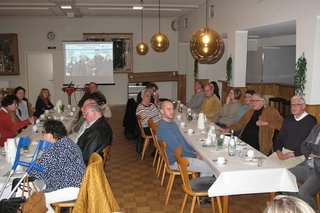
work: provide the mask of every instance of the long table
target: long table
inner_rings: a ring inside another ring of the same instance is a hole
[[[25,152],[21,150],[20,158],[23,160],[30,161],[32,157],[37,145],[39,140],[43,139],[42,131],[43,129],[43,125],[44,121],[41,122],[37,124],[38,128],[38,129],[35,133],[32,128],[33,125],[30,125],[19,134],[15,137],[17,138],[24,137],[30,137],[31,141],[31,143],[29,147],[29,152]],[[53,110],[49,110],[49,115],[53,118],[59,119],[62,115],[64,118],[62,122],[65,126],[69,133],[75,121],[78,110],[75,111],[73,116],[69,116],[69,109],[66,109],[64,113],[58,113]],[[0,189],[1,189],[4,182],[7,178],[12,166],[11,163],[6,160],[6,156],[4,155],[3,154],[4,146],[2,149],[0,146],[0,153],[1,151],[0,158]],[[9,195],[10,191],[10,188],[7,188],[3,194],[0,198],[1,199],[5,198]],[[17,168],[16,174],[12,177],[21,177],[23,170]]]
[[[217,148],[212,146],[203,146],[208,131],[200,132],[197,128],[197,120],[189,121],[186,120],[186,115],[182,113],[176,113],[177,115],[181,114],[181,119],[178,120],[176,115],[175,121],[180,128],[182,134],[190,145],[195,149],[214,171],[214,174],[217,179],[209,189],[208,193],[210,197],[217,196],[224,196],[224,206],[223,211],[228,213],[228,195],[252,194],[259,193],[272,193],[282,191],[293,192],[297,192],[298,188],[295,176],[285,168],[281,166],[247,144],[241,142],[237,147],[237,153],[244,153],[249,149],[254,150],[255,156],[264,158],[263,163],[259,168],[257,165],[257,161],[245,161],[243,155],[229,156],[228,153],[227,144],[224,144],[223,150],[217,150]],[[227,160],[225,165],[220,165],[215,161],[219,157],[223,157]],[[190,128],[194,129],[194,134],[189,135],[186,130]],[[186,126],[182,128],[180,125],[181,122],[185,122]],[[219,129],[216,125],[216,131]],[[215,125],[212,123],[208,125]]]

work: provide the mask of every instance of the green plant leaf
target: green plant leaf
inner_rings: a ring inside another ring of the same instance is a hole
[[[230,55],[227,61],[226,68],[226,76],[227,82],[229,85],[232,78],[232,59],[231,55]]]
[[[307,62],[306,58],[305,57],[304,52],[301,57],[298,60],[296,64],[296,73],[294,77],[294,84],[295,94],[299,96],[301,96],[305,95],[304,92],[306,80]]]

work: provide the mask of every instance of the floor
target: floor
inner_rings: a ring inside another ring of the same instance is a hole
[[[135,148],[136,142],[133,140],[128,140],[124,137],[122,123],[125,107],[123,106],[111,107],[113,116],[109,121],[113,130],[113,144],[111,150],[111,158],[107,163],[106,168],[107,176],[115,196],[120,206],[123,213],[144,213],[149,212],[160,213],[172,213],[179,212],[184,195],[181,186],[181,182],[180,177],[176,178],[168,205],[165,207],[165,188],[167,181],[167,176],[163,187],[160,186],[160,179],[156,177],[155,170],[152,166],[152,160],[151,153],[153,148],[150,145],[143,161],[140,160],[141,155],[136,152]],[[229,213],[254,213],[261,212],[265,206],[269,195],[267,194],[230,196],[229,201]],[[212,212],[210,204],[209,206],[196,206],[195,212],[201,213]],[[184,212],[190,212],[191,199],[188,199],[186,207]]]

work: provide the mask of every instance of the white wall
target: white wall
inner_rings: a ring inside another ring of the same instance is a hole
[[[308,62],[307,67],[306,99],[308,104],[320,104],[320,96],[316,94],[320,89],[320,84],[316,83],[315,78],[320,76],[318,69],[320,68],[320,63],[317,63],[320,53],[319,49],[316,44],[319,44],[320,36],[320,0],[314,0],[303,1],[299,0],[263,0],[259,1],[253,0],[214,0],[215,8],[215,17],[209,20],[209,26],[221,33],[225,33],[228,35],[234,34],[234,31],[243,30],[285,22],[292,21],[296,21],[296,37],[292,37],[288,42],[292,45],[292,41],[295,40],[296,48],[295,62],[304,52]],[[183,26],[184,19],[188,19],[188,28],[181,27],[179,33],[179,41],[188,41],[193,32],[205,25],[205,4],[202,4],[197,11],[192,12],[184,16],[179,18],[179,25]],[[276,44],[280,40],[275,40]],[[273,41],[270,38],[268,42]],[[233,43],[229,42],[230,46]]]
[[[91,18],[86,17],[80,18],[52,18],[42,17],[38,18],[34,17],[1,17],[0,22],[0,33],[18,33],[20,72],[20,76],[1,76],[0,80],[8,80],[11,88],[20,85],[26,87],[27,83],[26,78],[25,53],[28,51],[46,51],[54,53],[54,83],[56,98],[62,99],[67,102],[67,96],[61,90],[63,82],[63,76],[62,41],[69,40],[82,40],[82,33],[133,33],[133,72],[178,71],[178,33],[171,30],[170,25],[173,18],[161,18],[161,29],[168,37],[170,41],[170,47],[165,53],[155,53],[149,45],[149,53],[145,56],[138,56],[135,51],[135,45],[141,40],[140,25],[140,18],[107,18],[103,17]],[[109,104],[125,104],[127,100],[127,83],[128,79],[126,74],[114,74],[115,86],[99,86],[107,97]],[[146,18],[144,21],[144,39],[147,44],[153,34],[158,31],[158,18]],[[176,84],[167,82],[161,83],[160,93],[162,97],[176,97]],[[51,42],[47,40],[46,35],[49,30],[56,32],[56,39]],[[55,46],[56,50],[51,51],[46,48],[49,46]]]

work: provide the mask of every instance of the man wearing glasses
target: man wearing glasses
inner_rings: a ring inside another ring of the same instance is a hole
[[[215,122],[216,121],[220,111],[222,107],[221,103],[217,96],[214,93],[214,89],[212,85],[211,84],[207,84],[204,89],[204,92],[206,97],[202,104],[200,111],[201,112],[205,114],[207,119],[211,121],[211,122]]]
[[[305,101],[303,97],[293,96],[291,99],[291,111],[292,115],[288,116],[283,123],[276,141],[276,153],[269,157],[277,160],[280,164],[288,168],[292,167],[304,161],[304,157],[302,153],[300,148],[302,142],[306,139],[309,134],[311,130],[317,123],[316,118],[304,111],[305,107]]]
[[[251,108],[242,116],[238,122],[234,124],[227,127],[228,128],[221,131],[225,132],[230,130],[234,130],[235,132],[240,131],[240,138],[254,148],[259,151],[266,155],[269,155],[273,144],[272,139],[274,129],[280,129],[283,119],[279,112],[274,108],[265,106],[265,100],[261,95],[256,93],[252,97],[251,102]]]

